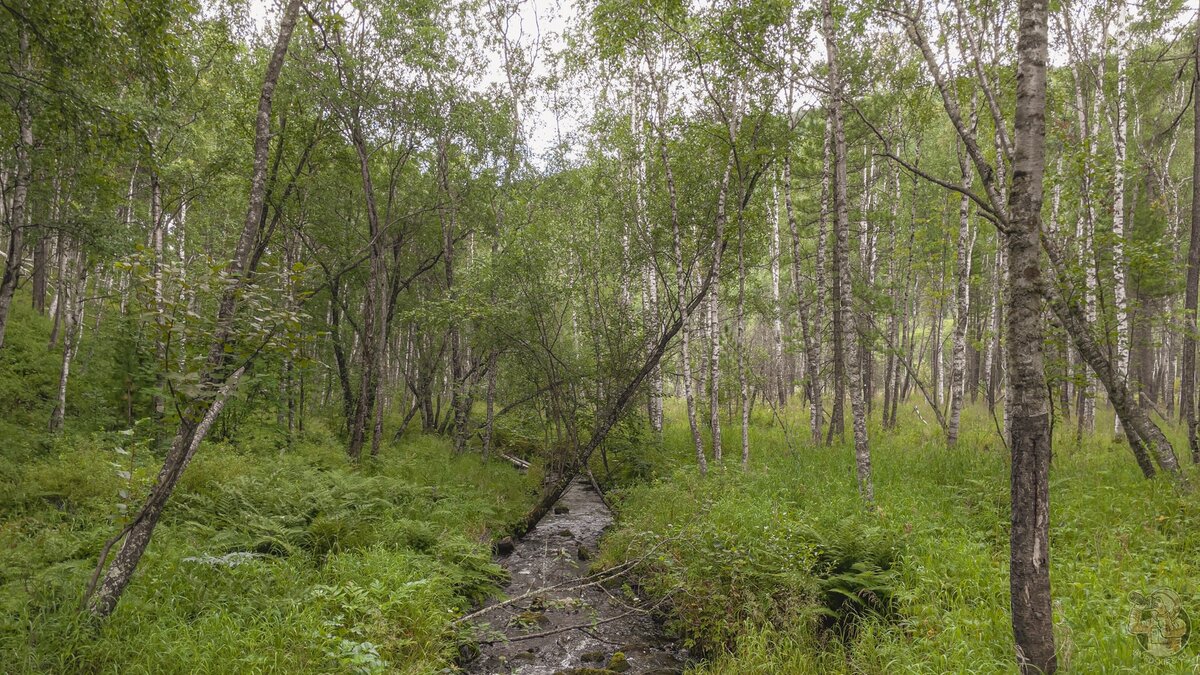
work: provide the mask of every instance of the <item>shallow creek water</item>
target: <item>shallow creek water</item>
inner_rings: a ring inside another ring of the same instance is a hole
[[[622,589],[622,578],[602,584],[584,585],[600,535],[613,521],[612,515],[587,479],[578,478],[568,489],[550,514],[516,544],[512,552],[498,560],[512,575],[504,596],[511,599],[545,589],[485,613],[474,620],[482,641],[479,655],[464,665],[466,672],[475,675],[511,674],[524,675],[580,675],[592,673],[626,672],[647,675],[664,675],[683,672],[687,652],[676,648],[650,614],[646,601]]]

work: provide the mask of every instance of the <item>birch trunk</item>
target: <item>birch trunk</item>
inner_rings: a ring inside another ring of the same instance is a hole
[[[835,435],[840,439],[844,434],[844,415],[846,351],[843,317],[840,306],[842,294],[840,269],[844,259],[836,254],[832,256],[829,305],[831,321],[833,372],[833,397],[830,423],[826,443],[831,443]],[[827,116],[822,185],[822,195],[821,226],[823,230],[826,217],[835,210],[828,206],[835,199],[833,195],[833,132],[832,112],[827,110]],[[837,234],[836,212],[833,218],[835,242]],[[825,39],[828,43],[833,38],[829,37]],[[819,243],[818,250],[825,248]],[[848,248],[845,262],[848,263]],[[822,0],[827,4],[829,0]]]
[[[165,411],[165,376],[167,368],[166,324],[163,268],[164,258],[164,221],[161,184],[157,171],[152,167],[150,173],[150,246],[153,257],[151,272],[153,280],[153,297],[156,329],[155,338],[155,363],[156,383],[153,399],[154,414],[156,419],[161,419]]]
[[[791,193],[791,155],[790,150],[785,153],[783,166],[784,202],[787,214],[791,238],[793,274],[798,318],[804,343],[805,375],[805,382],[810,404],[810,425],[811,439],[814,446],[821,444],[823,411],[822,400],[822,383],[820,375],[820,336],[818,322],[810,320],[807,303],[803,297],[801,279],[801,262],[798,230]],[[815,293],[816,302],[812,304],[819,308],[821,304],[821,293]]]
[[[837,310],[844,335],[842,349],[845,360],[846,383],[851,399],[853,422],[857,479],[860,494],[869,507],[873,507],[874,502],[871,463],[866,424],[867,415],[858,346],[856,342],[849,260],[849,220],[847,190],[846,146],[842,115],[842,92],[838,63],[838,49],[835,36],[831,0],[822,0],[823,30],[827,55],[829,90],[829,113],[832,130],[834,170],[832,185],[833,189],[835,241],[834,255],[839,299]]]
[[[464,348],[461,329],[457,320],[452,319],[447,330],[447,340],[450,346],[448,381],[451,409],[447,419],[453,421],[453,438],[455,453],[461,453],[465,450],[466,434],[470,405],[464,371]],[[443,249],[442,259],[445,275],[446,294],[453,299],[456,295],[455,278],[455,234],[457,227],[457,209],[449,175],[449,139],[443,137],[440,142],[438,165],[440,188],[448,205],[440,215],[442,221]]]
[[[666,113],[666,93],[660,85],[658,93],[659,97],[658,123],[659,149],[668,191],[676,274],[677,298],[681,322],[681,364],[683,387],[689,425],[700,473],[705,476],[707,472],[707,459],[697,420],[690,359],[690,317],[693,309],[687,301],[687,279],[684,268],[682,236],[677,193],[664,126]]]
[[[1079,265],[1085,270],[1085,293],[1081,301],[1089,329],[1097,323],[1097,306],[1099,295],[1099,282],[1094,250],[1094,235],[1097,216],[1092,192],[1094,183],[1095,151],[1092,130],[1093,119],[1098,121],[1098,111],[1103,99],[1102,86],[1097,86],[1093,102],[1094,110],[1090,114],[1084,95],[1081,61],[1087,57],[1072,50],[1072,76],[1075,92],[1077,124],[1084,154],[1083,172],[1081,182],[1082,217],[1077,229]],[[1085,432],[1092,433],[1095,429],[1095,410],[1096,386],[1091,374],[1084,368],[1079,401],[1077,405],[1078,415],[1077,439]],[[1069,45],[1074,45],[1070,12],[1063,12],[1064,24]],[[1102,56],[1098,63],[1098,81],[1103,82],[1104,60]],[[1105,24],[1104,33],[1106,40],[1107,28]]]
[[[734,167],[734,154],[730,152],[722,179],[717,205],[715,242],[713,254],[713,267],[718,271],[710,290],[710,311],[708,319],[709,323],[711,349],[710,360],[710,413],[713,455],[714,461],[720,461],[722,457],[722,443],[720,427],[719,387],[720,379],[720,358],[721,336],[719,316],[719,273],[721,268],[722,246],[727,210],[727,194]],[[739,336],[739,364],[741,357]],[[739,298],[739,318],[741,312]]]
[[[48,268],[49,264],[48,237],[44,232],[38,232],[33,255],[33,266],[31,276],[31,305],[33,310],[44,315],[46,311],[46,304]]]
[[[57,391],[56,404],[52,412],[49,427],[51,433],[61,432],[64,423],[67,400],[67,389],[72,362],[76,353],[79,339],[82,329],[83,292],[86,286],[86,256],[80,244],[76,244],[69,267],[71,271],[71,281],[63,280],[63,300],[64,310],[63,351]]]
[[[826,255],[828,244],[829,187],[830,173],[829,169],[831,137],[832,131],[828,116],[826,114],[823,143],[821,192],[814,266],[814,290],[813,313],[811,318],[815,347],[815,364],[822,364],[824,359],[824,318],[826,314],[822,308],[833,306],[826,289],[826,276],[827,266]],[[817,384],[815,390],[820,402],[823,403],[824,387],[823,369],[819,368],[813,375]],[[837,416],[840,434],[842,416],[839,409]],[[831,410],[830,426],[832,435],[833,415]],[[840,386],[835,385],[835,392],[841,392]],[[834,366],[840,374],[840,366]]]
[[[31,94],[27,85],[22,85],[17,95],[15,110],[18,126],[18,138],[15,146],[16,168],[13,184],[13,194],[9,212],[10,230],[3,273],[0,279],[0,348],[4,347],[4,338],[11,305],[19,280],[24,252],[23,236],[28,223],[26,215],[28,192],[32,178],[32,166],[30,153],[34,145],[32,112],[30,105]],[[32,70],[32,59],[28,30],[22,26],[18,34],[20,70],[28,75]]]
[[[971,260],[974,240],[974,233],[971,226],[969,198],[964,195],[960,198],[959,211],[959,228],[956,255],[955,322],[953,337],[951,384],[947,433],[947,441],[950,446],[955,446],[958,438],[959,424],[964,395],[966,360],[966,336],[969,318]],[[966,157],[958,152],[963,188],[970,188],[971,175]]]
[[[742,461],[743,470],[748,465],[749,453],[749,423],[750,413],[749,390],[746,362],[745,317],[745,223],[744,218],[739,215],[738,220],[738,274],[737,337],[737,365],[740,394]]]
[[[1125,174],[1127,119],[1126,104],[1126,67],[1128,43],[1125,27],[1127,10],[1124,2],[1119,2],[1117,9],[1117,25],[1115,30],[1118,42],[1116,66],[1117,84],[1115,118],[1111,124],[1115,157],[1114,176],[1113,231],[1113,255],[1114,307],[1116,315],[1116,377],[1128,385],[1130,361],[1130,320],[1128,307],[1124,249],[1125,227]],[[1120,433],[1121,424],[1119,416],[1114,420],[1114,433]]]
[[[385,301],[382,234],[369,162],[369,155],[357,107],[349,113],[348,125],[351,141],[356,153],[365,197],[368,225],[368,277],[363,302],[360,338],[362,368],[350,431],[348,454],[352,461],[359,462],[368,434],[368,424],[373,418],[383,346],[379,334],[385,324],[382,305]]]
[[[1200,463],[1200,437],[1198,437],[1196,403],[1197,304],[1200,297],[1200,143],[1194,143],[1193,156],[1191,217],[1185,290],[1184,321],[1181,362],[1180,408],[1188,429],[1189,446],[1194,464]],[[1200,73],[1200,13],[1196,20],[1196,35],[1193,53],[1193,67]],[[1193,127],[1195,139],[1200,139],[1200,105],[1194,105]],[[1200,77],[1193,78],[1192,89],[1193,101],[1200,100]]]
[[[85,596],[85,602],[93,615],[99,618],[107,617],[115,608],[149,543],[160,516],[180,477],[221,411],[244,370],[245,364],[229,374],[226,347],[232,338],[232,326],[239,299],[253,272],[252,252],[258,236],[265,198],[273,96],[300,9],[300,0],[292,0],[283,8],[279,34],[267,66],[256,114],[253,170],[246,217],[233,258],[227,269],[230,280],[220,298],[215,329],[206,364],[201,374],[200,385],[211,392],[194,400],[184,410],[179,427],[149,496],[128,525],[105,545]],[[109,550],[123,539],[121,548],[105,570]]]
[[[1050,404],[1043,363],[1042,276],[1039,240],[1044,172],[1047,38],[1047,7],[1044,0],[1020,0],[1013,177],[1008,197],[1009,233],[1007,237],[1009,306],[1007,315],[1008,406],[1011,410],[1011,490],[1010,585],[1013,627],[1019,667],[1024,674],[1053,673],[1057,669],[1049,569],[1049,470],[1051,454]]]
[[[782,216],[779,206],[778,181],[773,185],[770,251],[769,249],[772,299],[772,357],[771,362],[772,378],[779,407],[782,411],[786,405],[787,393],[785,386],[783,351],[783,332],[780,295],[780,221]]]
[[[875,281],[877,252],[876,247],[877,233],[870,215],[875,205],[873,187],[875,178],[874,163],[874,156],[868,147],[863,149],[868,153],[866,165],[864,169],[863,202],[859,245],[860,251],[861,279],[868,292],[873,292]],[[857,317],[860,359],[861,377],[868,418],[873,408],[874,393],[873,384],[874,360],[867,336],[871,333],[867,328],[868,317],[864,315]]]

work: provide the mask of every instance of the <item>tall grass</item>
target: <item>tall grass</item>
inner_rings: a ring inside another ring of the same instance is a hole
[[[117,529],[156,467],[156,460],[119,433],[68,436],[44,459],[24,463],[0,485],[0,661],[5,672],[109,672],[132,673],[293,671],[298,672],[429,672],[451,666],[457,637],[450,621],[502,581],[502,571],[492,562],[487,532],[509,526],[530,503],[536,486],[506,465],[453,455],[444,440],[421,436],[385,450],[380,461],[352,470],[339,444],[317,420],[311,420],[304,438],[281,456],[274,444],[230,443],[203,447],[183,480],[130,587],[114,615],[101,626],[92,625],[78,611],[81,594],[102,542]]]
[[[735,423],[723,426],[726,462],[710,467],[710,478],[699,479],[684,417],[673,415],[660,447],[652,450],[654,481],[615,489],[619,526],[606,540],[603,556],[613,562],[659,541],[654,561],[643,581],[649,594],[671,595],[671,627],[705,657],[697,672],[727,673],[836,672],[1015,672],[1015,660],[1008,613],[1008,459],[991,417],[981,408],[967,409],[959,447],[947,448],[929,411],[924,425],[909,408],[896,430],[884,432],[876,422],[870,428],[878,509],[868,513],[856,492],[852,451],[846,443],[810,448],[803,411],[786,413],[794,452],[770,411],[757,411],[751,431],[751,462],[747,472],[740,469],[740,430]],[[1175,657],[1160,660],[1143,653],[1126,629],[1131,608],[1129,593],[1167,587],[1178,593],[1195,616],[1200,616],[1200,506],[1193,495],[1178,495],[1165,479],[1144,481],[1124,443],[1111,439],[1111,416],[1100,415],[1096,432],[1077,444],[1072,423],[1057,424],[1051,482],[1051,568],[1059,662],[1070,672],[1192,672],[1200,667],[1200,652],[1194,644]],[[830,597],[859,598],[845,606],[833,606]]]

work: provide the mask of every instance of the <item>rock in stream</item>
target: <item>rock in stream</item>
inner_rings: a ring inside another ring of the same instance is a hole
[[[512,552],[499,559],[512,578],[505,590],[508,599],[551,586],[560,585],[483,614],[474,621],[480,641],[495,641],[480,645],[479,654],[463,665],[466,672],[475,675],[595,675],[621,672],[646,675],[664,675],[683,672],[687,651],[676,648],[647,611],[646,601],[623,591],[621,578],[604,586],[590,585],[579,589],[579,580],[589,575],[589,563],[602,533],[612,522],[612,515],[587,479],[577,478],[549,514],[521,540],[515,542]]]

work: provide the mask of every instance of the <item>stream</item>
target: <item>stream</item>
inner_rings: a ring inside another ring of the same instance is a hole
[[[603,531],[613,522],[613,516],[587,478],[576,478],[553,509],[498,562],[509,572],[511,581],[505,588],[505,597],[516,601],[495,600],[473,621],[481,642],[478,655],[464,665],[465,672],[475,675],[585,675],[618,672],[652,675],[682,674],[687,658],[687,651],[676,647],[651,615],[649,604],[626,588],[622,577],[595,584],[588,570]]]

